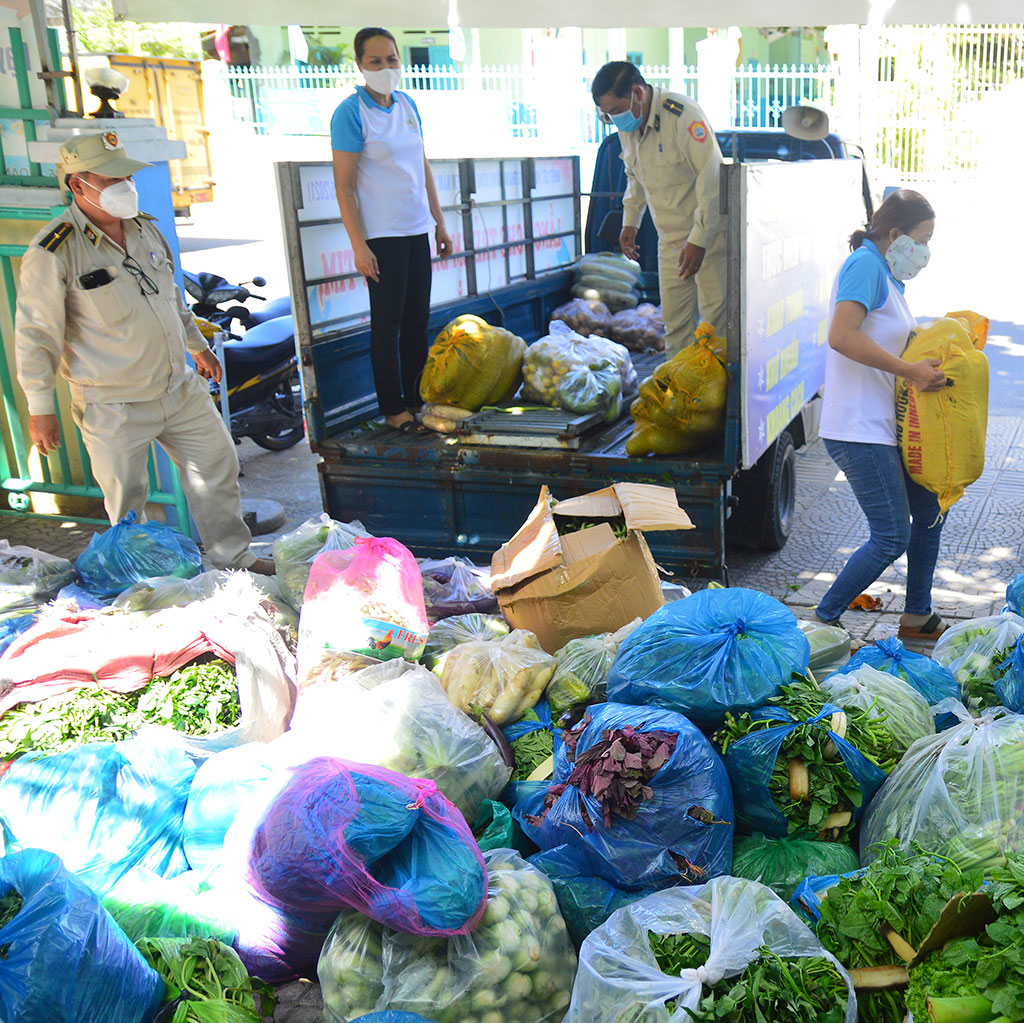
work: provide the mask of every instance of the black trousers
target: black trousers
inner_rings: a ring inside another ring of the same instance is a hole
[[[370,306],[371,332],[371,362],[380,413],[395,416],[407,408],[418,408],[421,404],[418,385],[428,350],[428,320],[430,307],[431,269],[428,235],[424,233],[416,236],[368,238],[367,244],[377,258],[380,281],[367,280]]]

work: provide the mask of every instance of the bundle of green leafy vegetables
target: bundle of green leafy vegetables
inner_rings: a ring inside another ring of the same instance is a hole
[[[789,833],[807,829],[819,839],[835,840],[845,835],[853,826],[853,812],[863,803],[863,791],[842,759],[828,732],[833,731],[884,771],[889,772],[896,765],[898,744],[885,718],[873,716],[870,710],[851,709],[823,718],[820,722],[801,724],[784,737],[770,777],[768,789],[775,806],[788,821]],[[788,711],[794,721],[805,722],[821,714],[830,698],[812,682],[796,675],[792,683],[782,687],[779,695],[769,699],[768,705]],[[757,710],[737,716],[727,713],[723,727],[715,735],[715,741],[724,756],[731,744],[751,734],[779,727],[782,723],[777,718],[759,716]]]
[[[232,948],[213,939],[193,938],[184,941],[170,938],[143,938],[135,944],[147,962],[165,981],[165,1009],[157,1018],[168,1023],[255,1023],[272,1018],[275,1002],[272,987],[259,980],[250,978],[238,955]]]
[[[972,710],[980,710],[999,705],[1000,701],[995,691],[995,686],[1009,669],[1016,642],[1024,632],[1024,626],[1017,615],[1005,614],[964,622],[950,629],[935,649],[933,658],[949,669],[967,697]]]
[[[190,735],[210,735],[238,725],[241,714],[234,669],[222,659],[204,658],[183,667],[169,676],[154,678],[147,686],[130,693],[116,693],[97,687],[82,687],[42,701],[17,705],[0,718],[0,758],[11,759],[31,751],[58,752],[92,741],[118,741],[129,738],[144,725],[164,725]]]
[[[0,899],[0,930],[14,919],[24,906],[24,900],[20,893],[12,885]],[[7,961],[10,950],[10,942],[0,944],[0,961]]]
[[[995,911],[996,917],[979,935],[953,939],[911,970],[906,1002],[916,1023],[1009,1023],[1024,1019],[1024,856],[1014,854],[1007,857],[1006,865],[992,871],[984,892]]]
[[[955,862],[915,846],[912,851],[902,850],[894,840],[875,848],[876,858],[859,876],[840,879],[821,900],[821,916],[815,932],[822,945],[850,970],[903,965],[933,927],[948,901],[958,893],[975,891],[984,881],[983,872],[962,870]],[[906,1013],[906,991],[895,988],[864,991],[858,993],[858,1007],[861,1023],[902,1023]]]
[[[817,1023],[844,1023],[848,997],[847,983],[834,964],[823,957],[782,957],[762,946],[754,959],[740,974],[721,979],[717,984],[705,988],[697,1008],[685,1010],[694,1023]],[[668,975],[677,976],[685,969],[695,969],[705,965],[710,954],[710,941],[706,936],[691,934],[660,935],[649,931],[649,941],[659,968]],[[672,1012],[676,1004],[672,1001],[665,1006]]]
[[[554,733],[550,727],[543,727],[526,733],[511,741],[511,745],[516,765],[511,776],[512,781],[526,781],[534,771],[552,757],[554,745]],[[540,718],[533,709],[529,709],[522,715],[521,722],[540,722]]]

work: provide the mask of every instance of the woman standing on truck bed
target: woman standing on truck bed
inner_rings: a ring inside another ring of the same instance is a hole
[[[935,640],[947,626],[931,609],[931,590],[942,525],[937,495],[915,483],[905,472],[897,440],[895,400],[897,377],[903,377],[922,391],[940,391],[947,383],[938,360],[926,359],[911,363],[900,358],[917,323],[904,298],[904,283],[927,265],[936,215],[927,200],[914,190],[897,190],[878,208],[866,230],[855,231],[849,240],[852,252],[840,270],[833,289],[822,418],[819,432],[831,457],[844,473],[868,522],[870,537],[851,557],[816,609],[818,619],[834,625],[852,601],[906,551],[908,564],[905,609],[899,625],[899,637]]]
[[[429,432],[413,416],[420,405],[417,382],[427,355],[431,280],[429,232],[433,228],[438,257],[451,256],[453,245],[444,223],[432,174],[424,154],[421,119],[412,98],[397,89],[402,73],[395,37],[384,28],[362,28],[354,38],[355,61],[366,82],[336,108],[331,121],[334,179],[341,216],[351,241],[356,269],[366,278],[369,293],[371,330],[371,362],[379,408],[387,424],[405,433]]]

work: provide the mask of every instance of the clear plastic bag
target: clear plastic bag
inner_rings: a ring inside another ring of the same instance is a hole
[[[785,901],[789,902],[802,881],[809,875],[841,874],[858,870],[859,864],[857,854],[850,846],[839,842],[821,842],[797,835],[777,838],[757,834],[737,841],[733,853],[732,876],[757,881],[770,888]]]
[[[830,701],[843,710],[864,710],[869,718],[884,719],[896,742],[896,754],[901,757],[916,740],[935,734],[935,722],[927,701],[913,686],[897,677],[880,671],[865,664],[847,673],[832,675],[820,684],[821,689],[827,693]]]
[[[300,696],[290,730],[276,745],[292,749],[296,755],[337,755],[362,763],[378,765],[411,777],[432,780],[469,822],[474,820],[484,799],[498,797],[511,775],[497,748],[484,730],[449,701],[436,676],[421,666],[413,666],[399,676],[367,690],[355,675],[350,685],[314,688]]]
[[[687,718],[670,710],[606,703],[589,708],[572,751],[566,744],[566,732],[556,733],[553,786],[519,800],[512,811],[527,836],[543,850],[567,844],[583,855],[593,875],[626,889],[658,888],[729,871],[733,834],[733,796],[722,760],[705,737]],[[609,732],[628,729],[641,733],[664,732],[676,737],[667,761],[656,769],[646,784],[650,794],[639,801],[632,819],[614,812],[608,825],[600,799],[569,779],[580,756],[594,746],[607,741]]]
[[[605,686],[609,669],[616,655],[619,645],[641,624],[642,619],[638,618],[616,632],[571,640],[555,653],[557,666],[545,694],[549,703],[553,720],[557,720],[574,707],[593,702],[603,702],[606,695]]]
[[[802,620],[797,623],[801,631],[807,636],[810,645],[809,668],[816,678],[835,670],[846,661],[850,654],[851,644],[851,637],[844,629],[814,621]]]
[[[494,611],[497,607],[497,601],[491,588],[489,571],[478,567],[465,558],[453,557],[441,560],[425,560],[420,562],[420,568],[423,578],[425,602],[428,618],[432,623],[450,617],[477,613],[486,614]]]
[[[352,547],[357,537],[368,538],[372,536],[359,521],[344,523],[334,521],[324,512],[317,518],[309,518],[294,530],[279,537],[273,544],[273,554],[277,577],[283,598],[296,610],[300,609],[313,561],[318,554],[328,550],[344,550]]]
[[[659,307],[644,303],[633,309],[628,309],[615,313],[611,318],[607,336],[632,351],[657,350],[664,350],[665,324],[661,316]]]
[[[0,539],[0,614],[21,610],[28,610],[36,608],[52,599],[64,586],[70,584],[75,578],[75,569],[70,561],[27,546],[11,546],[6,539]]]
[[[413,661],[422,654],[428,631],[421,573],[413,555],[395,539],[358,539],[349,550],[330,550],[316,556],[307,582],[300,620],[298,651],[301,689],[315,683],[331,671],[331,655],[342,654],[385,660],[402,657]]]
[[[0,1018],[11,1023],[40,1023],[59,1020],[68,1023],[150,1023],[162,1002],[165,985],[103,908],[95,892],[66,869],[55,854],[36,849],[29,849],[0,857],[0,896],[13,889],[24,901],[15,916],[0,928]]]
[[[1008,670],[1014,645],[1024,632],[1024,618],[1011,612],[1004,612],[999,615],[965,621],[952,626],[944,632],[936,643],[932,656],[938,663],[949,668],[972,708],[976,710],[998,705],[999,700],[994,687]]]
[[[506,622],[500,617],[480,614],[466,614],[443,619],[431,627],[420,661],[429,669],[438,674],[442,672],[448,653],[457,646],[463,643],[477,640],[484,641],[497,639],[508,635],[510,630]]]
[[[529,346],[523,362],[523,396],[525,400],[581,413],[598,411],[609,423],[617,419],[621,412],[623,396],[624,360],[632,372],[632,364],[625,349],[601,338],[595,340],[582,337],[560,320],[549,323],[549,334]]]
[[[517,630],[504,637],[489,641],[472,641],[458,645],[448,653],[440,678],[449,700],[463,711],[475,713],[477,708],[488,715],[495,724],[502,725],[515,721],[539,701],[555,670],[556,660],[541,648],[535,634],[525,630]]]
[[[191,578],[201,571],[201,555],[193,539],[160,522],[138,522],[136,512],[130,511],[124,518],[101,534],[95,535],[75,563],[83,588],[101,598],[112,598],[136,582],[158,576],[172,575],[181,578]]]
[[[687,1023],[691,1018],[687,1010],[698,1007],[704,985],[713,985],[746,969],[764,945],[780,957],[822,957],[837,967],[848,984],[847,1023],[856,1021],[856,1001],[849,975],[786,904],[769,889],[754,881],[722,876],[700,886],[680,887],[655,893],[616,912],[584,942],[580,955],[580,967],[565,1023]],[[647,934],[700,934],[710,937],[711,949],[707,963],[699,969],[684,969],[677,978],[660,971]],[[663,1003],[675,999],[671,1014]]]
[[[256,895],[270,906],[302,916],[336,912],[347,906],[403,931],[434,936],[462,933],[475,927],[485,909],[486,877],[481,854],[463,817],[432,782],[407,778],[391,770],[318,756],[283,772],[286,778],[268,805],[237,817],[225,840],[225,860],[232,863],[245,863],[245,880]]]
[[[601,301],[576,298],[555,309],[551,315],[552,321],[563,321],[574,331],[584,336],[595,334],[608,338],[612,318],[607,306]]]
[[[898,638],[886,637],[857,651],[846,663],[836,670],[835,674],[851,672],[865,664],[901,679],[909,684],[924,697],[931,708],[946,700],[961,700],[961,691],[950,670],[928,656],[907,650]],[[941,729],[956,723],[956,717],[950,714],[936,715],[936,728]]]
[[[792,612],[767,594],[741,588],[707,589],[659,609],[622,643],[608,676],[608,699],[625,703],[654,704],[681,712],[699,725],[719,725],[725,713],[754,709],[790,681],[793,672],[803,673],[808,667],[810,647]]]
[[[373,1010],[409,1010],[441,1023],[555,1023],[565,1012],[577,963],[549,880],[510,849],[495,849],[484,854],[488,872],[487,909],[479,925],[471,933],[434,942],[386,930],[378,932],[350,914],[342,914],[325,944],[318,972],[325,1003],[326,1023],[342,1023],[367,1010],[366,1002],[379,991]]]
[[[29,754],[14,761],[0,779],[0,811],[6,848],[45,849],[59,855],[66,866],[101,896],[111,889],[122,876],[140,867],[162,876],[171,876],[187,869],[183,848],[182,820],[189,787],[195,773],[195,762],[173,743],[163,744],[148,737],[113,743],[97,743],[49,756]]]
[[[864,865],[874,859],[873,845],[895,838],[908,850],[915,841],[928,851],[952,858],[963,870],[980,869],[1002,864],[1005,853],[1022,849],[1024,842],[1024,717],[1000,708],[991,709],[974,719],[960,705],[942,705],[942,711],[955,711],[961,722],[954,727],[914,744],[877,794],[864,817],[860,838],[861,860]]]

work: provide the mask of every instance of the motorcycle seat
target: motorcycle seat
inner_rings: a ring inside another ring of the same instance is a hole
[[[268,362],[285,359],[290,355],[295,355],[294,320],[292,316],[283,316],[257,325],[251,328],[239,340],[229,339],[224,344],[225,359],[232,364],[248,364]]]
[[[251,315],[252,324],[261,324],[270,320],[291,315],[291,302],[289,296],[284,296],[271,300],[254,310]]]

